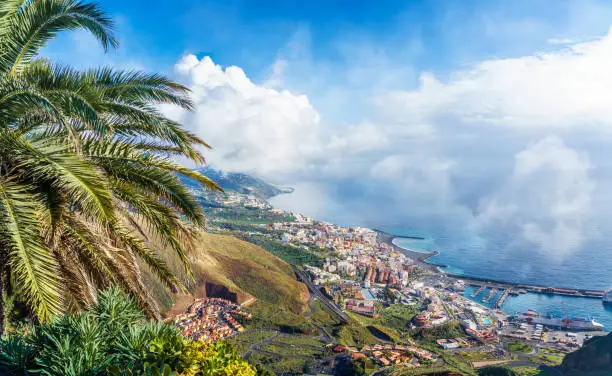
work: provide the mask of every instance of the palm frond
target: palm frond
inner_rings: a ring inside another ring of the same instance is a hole
[[[0,185],[0,243],[4,249],[8,251],[12,276],[28,298],[39,319],[45,321],[60,312],[60,293],[57,276],[57,264],[50,252],[45,246],[41,235],[40,218],[42,214],[42,205],[37,197],[27,192],[32,190],[32,187],[24,186],[10,180],[1,180]]]
[[[98,39],[105,50],[118,45],[117,39],[113,35],[113,23],[99,8],[96,4],[72,0],[39,0],[16,2],[7,7],[11,12],[5,17],[4,25],[0,30],[2,34],[0,51],[0,70],[14,75],[20,72],[48,41],[59,33],[66,30],[85,29]],[[20,5],[16,10],[14,5]]]
[[[83,79],[100,90],[103,94],[103,98],[113,102],[119,102],[128,104],[149,103],[167,103],[177,105],[188,110],[193,110],[193,103],[188,95],[189,90],[188,88],[169,79],[162,75],[153,73],[153,74],[136,71],[118,71],[108,67],[90,70],[84,73]]]
[[[27,171],[27,177],[33,180],[46,181],[69,197],[72,204],[83,208],[85,213],[94,217],[101,222],[107,222],[115,220],[109,192],[102,174],[91,164],[80,157],[71,150],[71,146],[54,139],[40,140],[30,143],[24,138],[0,133],[0,149],[5,149],[4,154],[13,162],[17,169]]]

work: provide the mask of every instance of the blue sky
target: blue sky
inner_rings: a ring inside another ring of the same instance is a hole
[[[216,147],[207,157],[212,164],[223,169],[246,171],[299,189],[282,204],[318,217],[374,227],[418,227],[423,231],[445,231],[482,237],[485,243],[491,230],[507,232],[514,241],[508,250],[537,249],[543,256],[562,261],[588,250],[589,243],[612,230],[607,218],[612,206],[612,161],[608,154],[612,144],[612,2],[591,0],[356,1],[169,1],[105,1],[102,5],[117,19],[120,49],[104,55],[89,36],[80,33],[64,35],[44,50],[48,57],[82,67],[109,63],[115,67],[163,72],[191,87],[197,112],[189,114],[162,109]]]
[[[507,1],[468,0],[456,2],[450,1],[243,1],[201,1],[179,0],[170,2],[135,0],[130,2],[110,0],[101,4],[117,21],[122,47],[111,55],[122,60],[136,60],[144,62],[153,69],[168,70],[185,52],[211,56],[220,65],[237,65],[243,67],[248,74],[256,78],[264,75],[269,64],[287,44],[296,33],[308,33],[310,41],[310,52],[316,59],[340,64],[347,58],[338,45],[352,43],[382,50],[395,58],[406,58],[405,63],[420,69],[434,69],[443,71],[487,57],[505,57],[519,55],[547,48],[547,40],[554,38],[571,38],[596,35],[606,32],[609,25],[610,10],[604,2],[555,0],[551,1],[529,0]],[[68,37],[63,37],[48,49],[56,56],[72,56]]]

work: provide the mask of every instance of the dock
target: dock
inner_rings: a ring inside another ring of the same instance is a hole
[[[494,302],[494,308],[496,309],[500,309],[503,305],[505,301],[512,292],[512,289],[506,289],[502,295]]]
[[[479,289],[472,293],[472,297],[474,297],[474,298],[479,295],[487,288],[486,285],[487,284],[484,284],[480,286]]]
[[[523,284],[484,278],[475,277],[471,277],[446,273],[448,277],[456,279],[461,279],[471,286],[479,288],[472,296],[476,296],[486,289],[492,289],[505,290],[505,292],[496,302],[500,307],[507,298],[508,295],[529,292],[543,294],[557,295],[579,297],[600,299],[603,297],[604,291],[584,289],[574,289],[570,288]]]
[[[489,295],[482,301],[486,303],[487,303],[498,293],[498,289],[494,288],[492,288],[489,293]]]

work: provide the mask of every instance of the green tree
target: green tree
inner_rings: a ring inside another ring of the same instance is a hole
[[[222,342],[209,344],[184,338],[176,327],[162,323],[149,321],[133,299],[117,289],[100,292],[98,304],[79,314],[65,315],[51,323],[38,325],[25,332],[11,335],[0,343],[0,375],[35,375],[42,374],[50,376],[71,375],[171,375],[175,374],[190,375],[230,375],[255,376],[256,370],[242,359],[232,346]]]
[[[64,30],[84,29],[94,35],[105,49],[117,47],[113,23],[96,4],[74,0],[5,0],[0,3],[0,285],[1,293],[0,316],[4,317],[3,309],[13,296],[27,302],[34,316],[43,322],[66,310],[78,310],[96,302],[98,288],[119,284],[134,297],[150,316],[159,317],[158,308],[140,279],[139,260],[147,265],[170,289],[183,289],[183,283],[172,274],[155,249],[155,243],[169,246],[179,254],[187,269],[185,249],[196,228],[204,224],[204,216],[198,203],[178,178],[177,174],[189,177],[212,189],[219,189],[211,180],[172,161],[171,156],[182,156],[201,164],[204,160],[198,149],[208,145],[156,110],[157,104],[173,104],[190,111],[192,105],[186,88],[160,75],[100,68],[82,72],[41,59],[37,53],[51,39]]]

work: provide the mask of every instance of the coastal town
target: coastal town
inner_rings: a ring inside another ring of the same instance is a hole
[[[397,247],[387,235],[371,229],[359,227],[345,227],[313,219],[301,214],[288,212],[272,208],[265,200],[248,195],[232,193],[221,198],[214,198],[216,204],[234,208],[247,204],[254,210],[276,220],[265,223],[256,223],[248,229],[233,227],[213,221],[209,226],[212,231],[231,232],[249,240],[255,237],[316,256],[316,261],[295,266],[314,295],[341,318],[364,323],[382,318],[390,307],[406,307],[412,314],[403,331],[411,332],[441,328],[439,336],[434,339],[436,350],[406,338],[399,343],[385,343],[373,345],[347,346],[341,343],[330,343],[335,354],[346,354],[354,361],[361,360],[374,364],[375,368],[397,366],[416,368],[442,361],[440,354],[479,354],[469,363],[476,367],[498,364],[528,363],[547,358],[548,354],[563,354],[580,348],[586,339],[607,333],[597,326],[578,331],[563,325],[545,325],[529,318],[512,316],[504,312],[501,307],[510,294],[525,293],[519,289],[469,280],[446,274],[409,251]],[[224,335],[230,336],[241,331],[228,320],[228,330]],[[528,350],[528,354],[515,351],[520,344]],[[456,327],[460,329],[445,335],[445,330]]]

